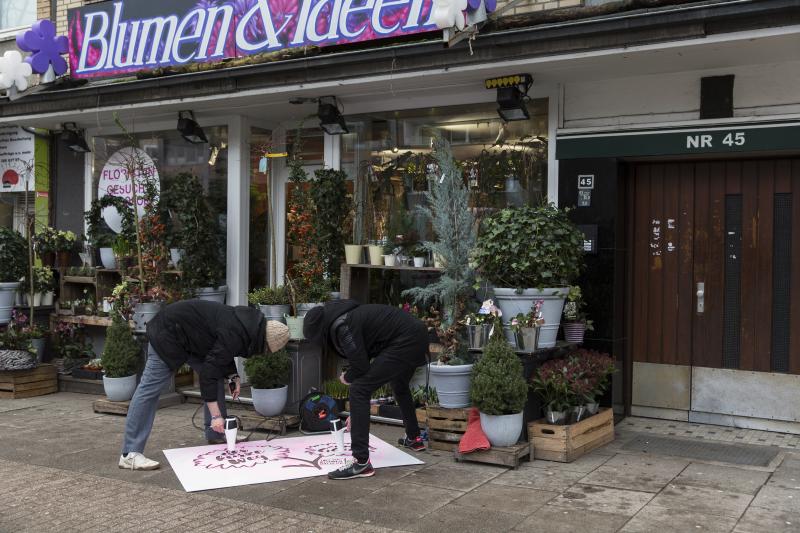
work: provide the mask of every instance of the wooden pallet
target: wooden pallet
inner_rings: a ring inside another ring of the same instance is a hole
[[[477,451],[467,454],[459,453],[457,446],[454,451],[454,456],[456,461],[467,461],[505,466],[516,469],[524,458],[530,455],[530,443],[519,443],[510,447],[493,447],[488,450]]]
[[[458,444],[467,428],[467,424],[469,409],[451,409],[434,406],[428,406],[426,409],[429,443],[431,449],[443,451],[453,451],[457,448]]]
[[[34,397],[58,392],[58,385],[57,372],[55,366],[48,364],[42,364],[35,368],[30,370],[6,371],[0,373],[0,399],[17,399]]]
[[[561,426],[548,424],[542,419],[528,425],[529,442],[533,444],[533,456],[537,459],[562,462],[571,462],[592,450],[609,443],[614,440],[614,431],[613,410],[609,408],[604,408],[597,414],[575,424]]]
[[[96,400],[93,403],[93,410],[95,413],[112,414],[126,416],[130,402],[130,401],[119,402],[111,401],[104,397]]]

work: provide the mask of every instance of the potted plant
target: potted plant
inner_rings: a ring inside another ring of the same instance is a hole
[[[540,332],[540,347],[545,348],[554,346],[560,322],[564,301],[570,284],[578,275],[583,265],[583,234],[569,219],[565,210],[559,210],[553,203],[536,207],[506,208],[485,219],[475,252],[475,258],[482,276],[492,284],[496,303],[508,318],[530,310],[535,300],[544,300],[542,311],[545,323]]]
[[[8,323],[11,319],[12,310],[15,303],[16,294],[20,286],[20,280],[25,277],[28,269],[28,246],[26,240],[19,232],[0,226],[0,325]]]
[[[111,249],[115,260],[116,265],[122,275],[127,275],[132,268],[133,264],[132,249],[131,242],[121,234],[116,236],[111,245]]]
[[[310,182],[310,196],[313,212],[314,241],[318,257],[322,264],[324,277],[331,281],[331,285],[337,285],[340,275],[346,236],[345,232],[353,207],[347,191],[347,176],[344,171],[331,169],[323,169],[314,171],[315,179]]]
[[[502,312],[494,304],[492,300],[485,300],[477,313],[469,313],[464,320],[465,325],[467,329],[467,335],[470,349],[482,349],[489,340],[493,324],[500,324],[499,320],[502,316]]]
[[[412,254],[414,267],[419,268],[424,267],[426,262],[427,256],[427,250],[422,245],[418,244],[412,248],[411,253]]]
[[[54,247],[56,251],[57,261],[57,265],[61,268],[67,268],[70,264],[72,260],[72,254],[77,248],[77,235],[71,231],[56,231]]]
[[[563,312],[562,326],[564,333],[564,337],[567,342],[579,344],[583,343],[586,331],[593,331],[593,322],[588,319],[584,310],[585,304],[582,297],[582,292],[579,286],[570,286]]]
[[[23,343],[28,342],[36,355],[37,363],[43,363],[46,340],[46,330],[32,321],[29,321],[28,316],[22,312],[14,310],[12,314],[12,320],[8,328],[9,333],[15,330],[19,341]]]
[[[106,339],[101,361],[104,373],[103,380],[104,389],[108,400],[119,402],[127,401],[131,399],[136,389],[137,383],[137,372],[139,368],[142,351],[141,347],[134,337],[129,324],[120,314],[114,314],[112,324],[107,331]]]
[[[33,269],[34,293],[34,306],[49,306],[53,305],[54,292],[55,288],[55,282],[53,272],[51,268],[46,266],[35,266]]]
[[[55,265],[55,243],[57,231],[51,227],[47,226],[32,237],[33,246],[35,251],[41,260],[43,265],[51,267]]]
[[[522,364],[514,351],[499,332],[492,336],[484,351],[483,355],[474,366],[470,391],[472,401],[480,413],[481,426],[492,446],[505,447],[518,443],[523,427],[523,411],[527,398],[527,388],[523,373]]]
[[[87,233],[92,246],[99,251],[101,262],[106,269],[112,270],[118,267],[117,256],[114,252],[113,247],[118,238],[123,238],[127,243],[136,242],[136,222],[130,200],[124,197],[109,194],[91,202],[90,209],[86,212],[84,217],[87,223]],[[103,213],[111,209],[116,210],[119,214],[121,221],[121,233],[117,234],[109,227],[103,218]]]
[[[291,376],[291,361],[286,351],[283,349],[275,353],[258,355],[245,360],[244,364],[252,389],[252,399],[255,410],[263,416],[275,416],[281,414],[286,406],[288,394],[288,383]]]
[[[102,360],[99,358],[89,359],[87,363],[79,367],[73,368],[72,373],[73,378],[83,379],[102,380],[103,378],[103,373]]]
[[[395,251],[395,247],[392,243],[388,243],[383,246],[383,258],[385,266],[392,267],[396,265],[397,260],[397,256]]]
[[[568,369],[563,359],[553,359],[542,364],[532,378],[532,389],[541,396],[545,413],[545,418],[548,424],[561,425],[565,424],[567,420],[567,414],[573,402],[572,393],[567,376]]]
[[[518,350],[528,352],[535,352],[538,348],[539,335],[541,328],[545,323],[541,311],[544,302],[541,300],[536,300],[533,307],[529,313],[525,314],[519,313],[511,322],[511,329],[515,337],[515,344]]]
[[[323,383],[322,389],[324,393],[335,400],[339,411],[347,411],[346,404],[349,397],[349,386],[340,382],[338,379],[332,379]]]
[[[383,256],[384,246],[379,243],[383,242],[379,240],[380,241],[371,241],[368,246],[368,252],[370,265],[375,266],[384,265],[384,260]]]
[[[12,315],[12,319],[4,330],[0,332],[0,350],[19,351],[37,355],[37,362],[40,362],[38,348],[33,341],[33,336],[35,333],[28,324],[28,319],[25,314],[14,310]]]
[[[91,343],[86,338],[84,326],[59,321],[56,325],[51,337],[54,343],[54,347],[57,357],[53,360],[53,364],[62,372],[69,372],[73,367],[85,364],[89,359],[94,358],[94,354]]]
[[[251,305],[257,306],[264,316],[269,320],[279,321],[285,323],[286,321],[285,317],[289,315],[291,311],[289,296],[285,286],[277,286],[275,287],[263,287],[252,290],[248,295],[248,300]]]

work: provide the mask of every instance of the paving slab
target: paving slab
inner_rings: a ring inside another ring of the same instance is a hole
[[[734,531],[736,533],[795,533],[800,530],[800,513],[794,513],[750,506],[739,521]]]
[[[737,518],[741,516],[754,498],[749,494],[741,494],[722,490],[671,483],[653,499],[652,504],[665,508],[714,515]]]
[[[515,527],[515,531],[558,533],[612,533],[617,531],[629,520],[629,516],[591,511],[584,509],[566,508],[554,505],[546,505],[527,518]]]
[[[482,465],[452,465],[439,463],[411,472],[407,478],[408,482],[461,491],[469,491],[503,474],[507,469],[502,467]]]
[[[752,503],[753,506],[778,511],[785,511],[795,513],[800,513],[800,490],[783,488],[775,486],[766,486],[761,488]]]
[[[618,455],[609,460],[582,479],[581,483],[608,487],[657,493],[661,490],[687,466],[688,462],[676,459],[634,455],[630,456]]]
[[[576,460],[570,463],[565,463],[536,459],[533,461],[521,463],[521,468],[540,468],[556,470],[565,470],[585,473],[589,473],[609,460],[614,455],[609,455],[602,453],[596,453],[593,451],[586,455],[580,457]]]
[[[430,513],[412,527],[410,531],[421,532],[452,531],[462,533],[485,533],[488,525],[493,531],[508,531],[525,519],[525,515],[516,513],[462,506],[455,503],[450,503]]]
[[[520,487],[491,484],[485,484],[471,491],[454,501],[454,505],[521,514],[525,516],[531,514],[559,495],[559,492],[544,491]]]
[[[575,509],[584,509],[592,511],[629,516],[634,515],[653,498],[653,494],[644,492],[601,487],[590,485],[576,484],[549,503],[549,505],[556,505],[560,507]]]
[[[775,486],[780,488],[800,490],[800,469],[790,468],[778,468],[769,478],[766,484],[769,486]]]
[[[509,486],[515,486],[540,490],[561,492],[567,489],[576,483],[580,478],[584,477],[583,473],[558,469],[544,468],[521,468],[516,470],[509,470],[501,474],[490,481],[491,484],[497,484]]]
[[[680,484],[746,494],[755,495],[771,476],[768,472],[732,467],[699,463],[692,463],[675,478],[675,483]]]
[[[649,504],[643,508],[619,531],[627,533],[651,533],[655,531],[662,533],[684,533],[690,531],[699,531],[713,533],[729,533],[737,523],[737,518],[720,516],[694,512],[687,512],[686,510],[665,508],[654,504]]]

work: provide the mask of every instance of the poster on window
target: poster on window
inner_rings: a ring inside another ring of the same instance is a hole
[[[1,181],[0,192],[22,192],[26,190],[33,191],[35,183],[33,172],[34,166],[34,135],[17,126],[5,125],[0,125],[0,177]]]
[[[132,202],[134,194],[132,181],[136,182],[136,201],[140,217],[144,214],[145,200],[144,201],[145,186],[148,182],[152,182],[156,189],[160,190],[159,174],[154,162],[147,152],[139,148],[125,147],[114,153],[105,164],[100,175],[98,185],[98,199],[108,195],[123,197]],[[114,232],[119,233],[122,228],[121,216],[115,207],[106,207],[102,213],[103,219]],[[132,173],[134,180],[129,179]]]

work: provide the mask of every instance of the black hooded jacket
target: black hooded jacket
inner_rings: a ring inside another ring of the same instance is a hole
[[[234,357],[247,357],[265,352],[266,320],[262,313],[256,309],[243,306],[234,307],[214,302],[193,299],[177,302],[162,309],[147,325],[147,339],[163,361],[174,371],[191,358],[203,361],[200,373],[201,395],[206,402],[216,401],[218,380],[236,373]]]
[[[306,316],[304,323],[304,335],[310,342],[320,344],[326,349],[348,359],[349,368],[344,377],[350,384],[369,370],[371,360],[380,354],[399,360],[404,360],[414,367],[425,364],[428,346],[428,335],[426,326],[420,321],[401,309],[392,306],[376,304],[368,304],[362,305],[353,300],[336,300],[326,303],[324,307],[312,309]],[[346,318],[333,332],[331,327],[341,315],[348,313]]]

